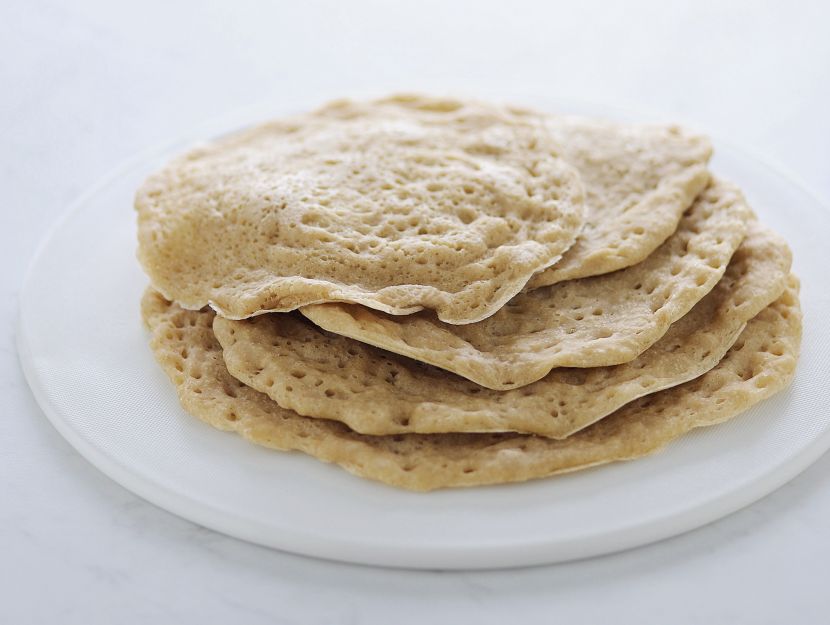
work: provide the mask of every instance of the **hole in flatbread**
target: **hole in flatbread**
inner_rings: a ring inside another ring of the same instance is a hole
[[[473,222],[476,218],[476,213],[471,209],[461,209],[456,212],[456,214],[459,219],[463,224],[467,225]]]

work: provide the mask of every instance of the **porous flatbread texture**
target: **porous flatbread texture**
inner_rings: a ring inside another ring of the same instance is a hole
[[[334,462],[357,475],[407,489],[423,491],[441,488],[522,481],[651,454],[693,428],[716,424],[729,419],[785,387],[793,377],[801,336],[801,316],[797,296],[797,281],[792,279],[784,295],[750,322],[738,340],[715,368],[691,382],[641,398],[567,439],[558,440],[523,434],[405,434],[390,436],[371,436],[355,433],[340,422],[304,417],[285,409],[266,396],[244,385],[228,373],[212,328],[213,311],[189,311],[167,301],[151,290],[142,301],[143,316],[152,333],[151,346],[158,360],[175,385],[182,405],[187,411],[218,429],[234,431],[252,442],[276,449],[301,451],[326,462]]]
[[[428,307],[441,321],[452,324],[476,322],[492,314],[521,289],[535,272],[552,264],[573,244],[583,225],[584,191],[577,171],[560,158],[541,121],[473,103],[417,108],[361,105],[342,102],[316,112],[259,126],[191,151],[148,178],[136,194],[140,261],[156,289],[185,308],[198,309],[208,304],[227,318],[242,319],[269,311],[289,311],[306,304],[335,301],[357,303],[392,314],[408,314]],[[350,105],[361,111],[350,116]]]
[[[640,264],[609,274],[565,282],[516,295],[501,311],[479,323],[460,326],[446,325],[426,311],[403,317],[387,315],[357,305],[328,304],[303,307],[300,312],[323,329],[454,372],[489,389],[504,390],[521,387],[541,379],[554,367],[596,367],[627,363],[648,348],[713,288],[725,271],[731,257],[745,236],[747,222],[753,216],[737,187],[715,180],[685,213],[675,234]]]
[[[562,157],[579,171],[586,191],[586,223],[576,242],[555,265],[534,275],[526,287],[532,289],[562,281],[607,273],[636,264],[648,256],[674,232],[683,213],[706,186],[710,179],[707,164],[712,152],[708,138],[673,125],[627,125],[576,117],[549,117],[547,125]]]
[[[510,108],[511,112],[532,124],[542,123],[562,158],[577,169],[586,188],[585,224],[576,242],[555,265],[533,275],[526,288],[536,288],[561,281],[606,273],[630,266],[644,259],[674,232],[683,213],[706,186],[710,178],[707,165],[712,153],[711,143],[706,137],[674,125],[645,125],[623,124],[574,116],[553,116],[526,109]],[[401,94],[363,104],[349,101],[332,103],[320,113],[345,118],[370,117],[380,109],[389,115],[400,114],[400,108],[413,115],[422,115],[425,124],[434,120],[431,111],[466,109],[463,114],[469,124],[478,115],[492,115],[499,107],[478,104],[474,109],[456,100],[409,94]]]
[[[373,434],[517,431],[564,439],[637,398],[696,378],[717,364],[749,321],[784,292],[792,256],[784,240],[757,222],[751,222],[747,236],[715,288],[688,313],[672,325],[664,337],[634,360],[617,366],[585,369],[560,368],[552,370],[545,378],[520,389],[493,391],[437,368],[340,336],[326,333],[295,314],[270,314],[239,322],[216,317],[212,327],[222,347],[225,364],[234,377],[300,415],[340,420],[359,433]]]

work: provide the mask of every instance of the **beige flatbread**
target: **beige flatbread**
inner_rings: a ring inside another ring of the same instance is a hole
[[[674,232],[683,213],[706,186],[710,177],[706,166],[713,150],[708,138],[673,125],[644,125],[622,124],[574,116],[547,116],[535,111],[515,108],[511,111],[532,123],[543,122],[562,158],[578,170],[586,191],[586,212],[584,228],[575,243],[556,264],[534,275],[525,288],[533,289],[561,281],[606,273],[630,266],[644,259]],[[381,108],[388,114],[398,114],[402,108],[415,115],[423,113],[425,122],[429,124],[431,111],[465,109],[464,116],[488,115],[498,108],[481,105],[473,109],[455,100],[408,94],[401,94],[364,104],[346,101],[329,105],[320,114],[350,118],[372,116]]]
[[[675,234],[640,264],[609,274],[563,283],[519,294],[495,315],[481,322],[462,326],[445,325],[426,311],[403,317],[386,315],[361,306],[342,304],[315,305],[302,308],[301,312],[322,328],[453,372],[486,387],[499,390],[522,387],[544,377],[554,367],[594,367],[614,365],[632,360],[659,339],[669,327],[713,288],[725,271],[730,258],[743,239],[751,212],[737,187],[715,180],[685,213]]]
[[[683,213],[706,186],[710,177],[706,167],[712,151],[709,139],[674,126],[662,125],[626,125],[568,116],[549,118],[547,124],[562,157],[579,171],[586,191],[586,223],[577,241],[554,266],[535,274],[526,287],[532,289],[567,280],[608,273],[636,264],[648,256],[674,232]]]
[[[361,434],[378,434],[516,431],[563,439],[637,398],[696,378],[717,364],[751,318],[780,296],[786,285],[791,262],[791,251],[780,237],[757,222],[752,222],[746,239],[734,255],[721,281],[690,312],[673,324],[663,338],[634,360],[617,366],[586,369],[555,368],[544,378],[519,390],[493,391],[437,368],[341,336],[325,333],[295,314],[271,314],[237,322],[216,317],[212,327],[222,347],[225,364],[234,377],[300,415],[339,420]]]
[[[785,387],[793,376],[800,342],[801,318],[797,296],[797,281],[792,279],[786,293],[749,323],[736,344],[713,370],[688,383],[641,398],[579,433],[560,441],[522,434],[417,434],[374,437],[355,433],[339,422],[301,417],[231,377],[224,365],[221,349],[211,330],[212,311],[186,311],[149,290],[142,301],[143,315],[152,332],[152,350],[176,386],[182,404],[187,411],[215,427],[235,431],[254,443],[277,449],[302,451],[324,461],[337,463],[354,474],[414,490],[522,481],[650,454],[691,429],[723,422]]]
[[[458,102],[456,108],[418,109],[377,105],[377,111],[348,116],[349,103],[251,129],[220,140],[178,158],[143,183],[136,196],[139,232],[139,257],[156,290],[187,308],[197,309],[209,304],[227,318],[245,318],[268,311],[289,311],[303,305],[328,301],[353,302],[400,316],[428,307],[445,323],[471,323],[491,315],[522,288],[533,273],[554,263],[574,242],[583,224],[583,188],[576,170],[557,157],[542,122],[501,109]]]

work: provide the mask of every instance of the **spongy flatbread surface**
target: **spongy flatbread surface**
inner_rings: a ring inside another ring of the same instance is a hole
[[[627,125],[576,117],[554,117],[548,119],[547,124],[553,139],[560,148],[562,157],[579,171],[586,191],[586,223],[576,242],[557,263],[533,276],[526,288],[536,288],[562,281],[606,273],[630,266],[643,260],[674,232],[682,215],[710,180],[707,166],[712,150],[707,138],[673,125]]]
[[[560,441],[524,434],[418,434],[382,436],[359,435],[339,422],[300,416],[233,378],[226,369],[219,344],[212,332],[212,311],[186,311],[148,290],[142,303],[143,315],[152,332],[151,346],[161,365],[174,383],[184,409],[218,429],[235,431],[254,443],[281,450],[298,450],[324,461],[337,463],[352,473],[400,487],[416,490],[522,481],[650,454],[691,429],[725,421],[787,386],[793,374],[801,338],[801,317],[797,297],[797,282],[793,279],[782,297],[752,320],[721,362],[713,370],[690,382],[641,398],[569,438]]]
[[[583,188],[577,172],[557,156],[542,122],[498,108],[460,102],[445,104],[428,108],[391,107],[353,104],[363,112],[349,116],[350,103],[341,103],[310,114],[267,124],[217,141],[178,158],[145,182],[136,195],[139,231],[139,257],[155,288],[184,307],[196,309],[209,304],[227,318],[245,318],[267,311],[288,311],[307,304],[332,301],[353,302],[394,314],[406,314],[429,307],[446,323],[470,323],[491,315],[524,286],[533,273],[554,263],[574,242],[583,224]]]
[[[271,314],[237,322],[216,317],[212,327],[222,347],[226,366],[234,377],[301,415],[340,420],[359,433],[376,434],[518,431],[556,438],[568,437],[638,397],[694,379],[716,365],[741,332],[747,321],[780,296],[786,285],[792,256],[784,240],[757,222],[752,222],[746,239],[734,255],[721,281],[686,315],[672,325],[664,337],[634,360],[617,366],[585,369],[556,368],[544,378],[519,390],[493,391],[437,368],[341,336],[325,333],[295,314]]]
[[[751,212],[737,187],[715,180],[685,213],[675,233],[642,263],[610,274],[564,282],[517,295],[498,313],[479,323],[460,326],[446,325],[425,311],[404,317],[385,315],[361,306],[340,304],[315,305],[302,308],[301,312],[322,328],[453,372],[486,387],[501,390],[524,386],[544,377],[554,367],[592,367],[616,365],[632,360],[659,339],[671,325],[709,292],[722,276],[731,257],[743,239]]]
[[[574,116],[549,116],[532,110],[512,109],[515,114],[543,124],[561,156],[579,172],[586,191],[585,224],[574,245],[552,266],[534,275],[526,288],[536,288],[561,281],[611,272],[640,262],[673,233],[682,214],[705,187],[710,177],[706,166],[713,150],[708,138],[673,125],[645,125],[623,124]],[[458,106],[458,101],[416,95],[398,95],[363,104],[353,102],[333,103],[320,113],[351,118],[376,115],[379,108],[394,115],[402,107],[415,115]],[[479,115],[487,109],[479,105]]]

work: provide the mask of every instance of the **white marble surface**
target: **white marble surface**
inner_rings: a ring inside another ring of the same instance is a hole
[[[825,457],[786,487],[745,510],[691,534],[623,554],[553,567],[467,574],[390,571],[328,563],[269,551],[200,528],[143,502],[93,469],[60,438],[35,405],[17,364],[13,335],[19,281],[38,241],[64,207],[117,163],[143,148],[168,140],[201,120],[279,93],[301,94],[308,99],[363,89],[537,90],[629,108],[659,111],[742,145],[789,170],[826,201],[830,196],[830,44],[826,32],[830,10],[825,2],[691,2],[673,3],[379,2],[213,3],[145,1],[128,7],[106,2],[5,2],[0,5],[0,212],[0,316],[0,407],[0,623],[345,623],[502,622],[511,618],[524,622],[823,623],[830,621],[830,598],[826,589],[830,566],[830,457]]]

